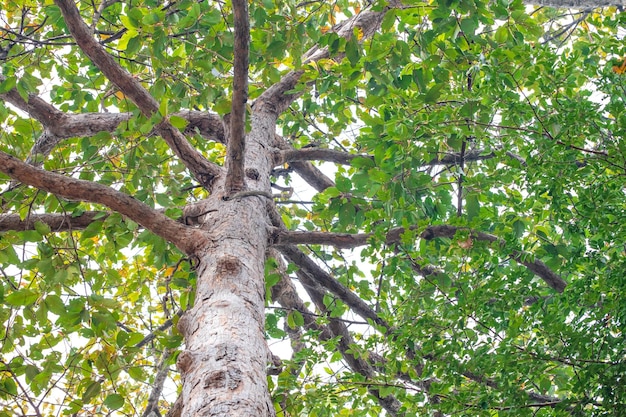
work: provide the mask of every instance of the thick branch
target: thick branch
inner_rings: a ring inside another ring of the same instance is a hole
[[[233,69],[234,73],[233,82],[232,106],[230,116],[230,136],[228,140],[226,160],[227,172],[225,187],[227,195],[244,189],[245,130],[246,107],[248,92],[249,42],[249,33],[248,0],[233,0],[234,30],[234,62]]]
[[[44,131],[38,139],[31,150],[28,162],[35,163],[43,161],[58,144],[64,139],[76,137],[89,137],[101,131],[112,132],[116,130],[121,123],[129,120],[132,116],[132,112],[118,113],[86,113],[72,114],[64,113],[34,94],[29,94],[27,102],[22,98],[15,87],[0,95],[0,99],[23,111],[43,125]],[[194,111],[181,111],[173,114],[186,119],[188,123],[184,133],[189,135],[198,134],[207,139],[226,144],[225,134],[221,118],[216,114],[208,112]],[[0,82],[5,81],[5,77],[0,74]],[[35,159],[35,155],[41,156]]]
[[[353,248],[366,245],[369,238],[374,235],[370,233],[365,234],[331,233],[323,232],[302,232],[280,231],[275,240],[276,245],[297,244],[313,244],[330,245],[339,248]],[[513,251],[510,256],[546,282],[549,286],[559,292],[563,292],[567,284],[560,276],[553,271],[539,259],[527,260],[521,251]],[[445,225],[429,226],[420,234],[420,238],[427,240],[442,237],[453,238],[458,231],[469,230],[471,239],[480,241],[495,242],[504,247],[504,240],[490,234],[461,227]],[[406,228],[393,228],[387,234],[385,243],[398,243],[402,234],[406,232]]]
[[[40,98],[35,95],[29,95],[27,101],[24,100],[15,87],[4,93],[0,94],[0,99],[9,103],[21,110],[27,113],[34,118],[39,121],[45,126],[50,125],[57,125],[65,116],[65,114]],[[6,77],[0,75],[0,82],[6,81]]]
[[[303,179],[317,191],[321,192],[328,188],[335,186],[335,183],[327,176],[316,167],[309,162],[302,161],[298,161],[290,164],[302,179]]]
[[[0,152],[0,171],[23,183],[71,200],[87,201],[104,205],[124,215],[158,235],[175,244],[179,249],[188,254],[194,253],[198,244],[203,240],[201,236],[194,235],[202,232],[197,229],[191,229],[162,214],[143,203],[123,193],[101,184],[67,177],[31,166],[8,154]]]
[[[345,165],[349,165],[352,160],[358,157],[373,158],[368,155],[357,155],[331,149],[319,148],[305,148],[303,149],[290,149],[277,152],[274,157],[274,162],[276,166],[284,164],[285,162],[304,161],[314,161],[312,160],[331,162]]]
[[[118,64],[93,37],[91,31],[82,19],[76,6],[72,0],[55,0],[64,17],[67,27],[81,49],[103,73],[123,93],[134,102],[145,116],[150,117],[159,113],[159,104],[140,83],[140,82]],[[209,189],[215,178],[221,175],[222,171],[220,167],[210,162],[199,153],[186,139],[182,133],[172,126],[168,119],[164,118],[155,128],[160,135],[200,182]]]
[[[309,162],[305,161],[294,161],[289,164],[296,172],[303,179],[316,190],[320,192],[330,187],[336,186],[335,184],[330,178]],[[289,151],[295,149],[289,143],[279,136],[275,135],[273,146],[279,149]]]
[[[27,102],[22,98],[15,87],[0,95],[0,99],[23,111],[42,124],[44,128],[59,139],[90,136],[101,131],[113,132],[123,122],[129,120],[132,116],[132,112],[118,113],[88,113],[70,114],[64,113],[34,94],[29,94]],[[222,143],[226,143],[222,121],[220,117],[216,114],[208,112],[186,110],[172,114],[187,120],[188,124],[185,129],[185,134],[192,134],[197,133],[207,139]],[[0,83],[7,78],[0,75]]]

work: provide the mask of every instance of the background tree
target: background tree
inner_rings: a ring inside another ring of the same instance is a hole
[[[625,17],[614,7],[565,10],[525,6],[519,1],[313,1],[267,0],[259,3],[206,1],[44,2],[2,0],[0,37],[1,203],[0,228],[1,302],[0,415],[222,415],[555,415],[619,415],[626,405],[624,357],[626,216],[624,202],[625,46],[621,39]]]

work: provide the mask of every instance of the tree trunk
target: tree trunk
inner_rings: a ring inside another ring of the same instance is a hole
[[[178,327],[185,337],[186,348],[180,355],[177,362],[184,382],[182,396],[183,416],[274,416],[275,412],[269,395],[266,374],[269,352],[264,335],[264,260],[268,244],[267,195],[270,191],[271,160],[267,151],[275,130],[275,117],[269,114],[255,114],[252,118],[252,129],[248,136],[245,157],[247,190],[228,197],[224,192],[224,180],[217,184],[212,195],[202,203],[202,212],[206,214],[200,218],[201,227],[210,232],[212,241],[207,243],[204,252],[198,253],[197,288],[194,307],[181,318]]]

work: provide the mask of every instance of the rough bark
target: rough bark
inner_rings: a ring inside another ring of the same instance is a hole
[[[266,367],[271,358],[264,337],[264,261],[268,243],[268,221],[265,215],[267,199],[263,194],[270,192],[269,176],[272,166],[270,156],[266,151],[275,131],[275,118],[272,114],[256,112],[252,116],[252,129],[248,137],[245,158],[252,171],[248,171],[245,184],[249,190],[259,191],[259,195],[233,196],[225,200],[224,182],[218,183],[215,192],[203,203],[207,213],[202,219],[202,228],[210,232],[213,244],[207,251],[197,254],[199,259],[196,297],[194,307],[180,319],[178,326],[186,341],[186,348],[177,359],[183,381],[182,402],[182,416],[274,416],[275,412],[269,394],[266,379]]]

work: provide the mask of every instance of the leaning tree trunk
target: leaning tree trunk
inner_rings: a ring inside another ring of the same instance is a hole
[[[216,184],[212,195],[194,210],[198,213],[206,213],[198,218],[201,227],[210,232],[212,241],[207,244],[202,253],[198,253],[197,290],[194,307],[181,318],[178,327],[185,338],[186,348],[180,355],[177,363],[184,381],[182,395],[182,416],[274,416],[275,412],[269,394],[266,377],[269,352],[264,336],[264,260],[268,244],[267,197],[270,192],[270,179],[271,162],[268,151],[275,129],[275,117],[265,113],[252,115],[252,129],[247,138],[245,158],[247,191],[236,193],[225,200],[224,183]]]

